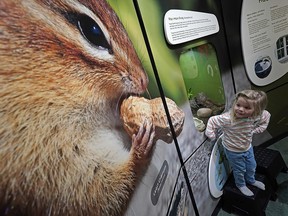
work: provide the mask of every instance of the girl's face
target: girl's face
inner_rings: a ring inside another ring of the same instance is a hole
[[[240,96],[237,100],[233,109],[234,113],[237,119],[238,118],[245,118],[252,117],[252,116],[254,112],[254,107],[251,101],[248,100],[243,97]]]

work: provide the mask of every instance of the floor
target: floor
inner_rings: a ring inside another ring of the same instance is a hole
[[[280,172],[277,177],[278,189],[276,193],[277,193],[277,199],[274,201],[270,200],[265,210],[266,216],[281,216],[288,215],[288,173],[284,173]],[[287,166],[288,164],[288,137],[285,138],[270,146],[268,148],[275,150],[277,150],[281,153],[282,157],[286,164]],[[226,212],[221,209],[218,213],[217,216],[222,216],[235,215],[237,214],[230,214]]]

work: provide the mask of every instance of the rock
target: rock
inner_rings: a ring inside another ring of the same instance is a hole
[[[212,114],[212,109],[208,108],[201,108],[197,110],[197,116],[201,118],[206,118],[211,116]]]

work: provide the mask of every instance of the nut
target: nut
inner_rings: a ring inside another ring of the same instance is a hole
[[[131,136],[138,133],[140,127],[146,119],[151,122],[155,127],[155,140],[160,139],[167,143],[171,143],[173,140],[167,117],[162,101],[160,97],[153,99],[149,100],[143,97],[130,96],[122,102],[120,109],[120,115],[123,122],[123,126],[127,133]],[[173,126],[176,136],[177,136],[182,132],[185,117],[184,112],[178,107],[174,101],[168,98],[165,98]]]

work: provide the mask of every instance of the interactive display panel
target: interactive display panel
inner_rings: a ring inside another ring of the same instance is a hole
[[[244,62],[248,76],[252,83],[258,86],[265,86],[281,78],[288,72],[287,67],[288,69],[288,2],[284,0],[268,0],[270,1],[243,0],[242,4],[241,21],[241,36]]]

